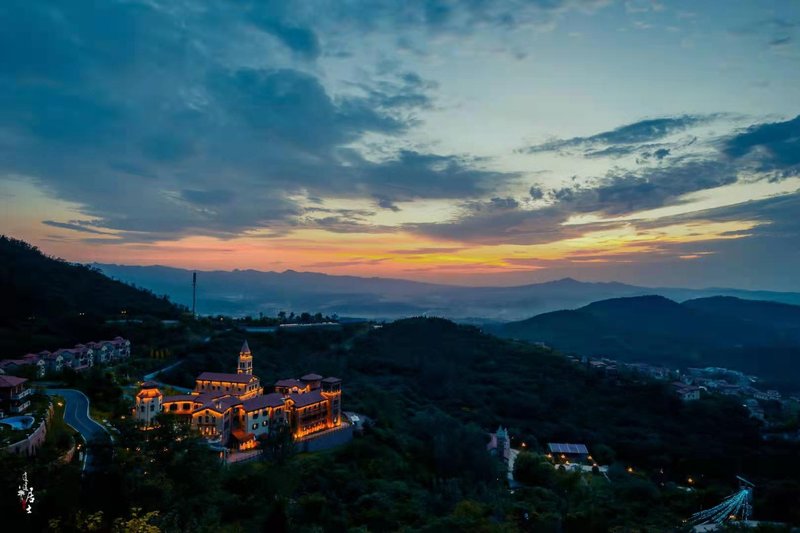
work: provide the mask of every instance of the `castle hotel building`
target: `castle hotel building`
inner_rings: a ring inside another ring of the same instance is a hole
[[[255,447],[257,439],[282,424],[288,424],[295,439],[306,437],[325,430],[338,427],[342,424],[341,405],[341,380],[334,377],[325,378],[316,374],[308,374],[298,379],[283,379],[276,382],[273,391],[265,394],[259,378],[252,373],[253,357],[246,340],[240,351],[236,373],[204,372],[197,377],[194,389],[190,394],[164,396],[154,382],[143,382],[135,400],[134,416],[147,428],[154,425],[156,416],[162,412],[189,418],[192,427],[208,439],[236,449],[243,450]]]

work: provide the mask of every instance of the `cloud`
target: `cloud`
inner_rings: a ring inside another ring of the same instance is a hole
[[[715,188],[735,183],[737,179],[736,169],[724,161],[716,159],[698,159],[682,158],[672,165],[630,170],[615,169],[602,176],[577,184],[556,188],[542,193],[549,203],[538,208],[516,200],[496,199],[483,202],[467,202],[462,205],[462,214],[455,220],[437,223],[412,224],[407,228],[429,236],[467,242],[523,244],[541,244],[580,236],[590,229],[606,229],[621,225],[617,223],[603,223],[583,225],[564,225],[572,216],[584,214],[594,214],[603,217],[617,217],[641,211],[678,203],[680,197],[688,193]]]
[[[260,29],[273,36],[295,53],[308,60],[315,60],[321,53],[321,47],[318,36],[312,29],[290,23],[282,19],[278,2],[255,3],[249,14],[249,20]]]
[[[529,190],[530,197],[534,200],[540,200],[544,198],[545,191],[543,187],[539,185],[532,185]]]
[[[557,152],[572,149],[590,150],[587,156],[614,155],[625,155],[637,149],[626,145],[634,145],[659,140],[673,134],[710,121],[716,119],[719,115],[682,115],[682,116],[651,119],[644,120],[624,125],[614,129],[586,137],[575,137],[568,139],[557,139],[540,144],[527,147],[519,150],[524,153]]]
[[[61,222],[49,220],[43,220],[42,223],[49,226],[85,233],[105,235],[110,235],[113,233],[102,231],[87,227],[85,222],[77,221],[66,222]]]
[[[387,209],[398,213],[401,209],[396,205],[388,198],[384,197],[376,197],[376,201],[378,206],[383,209]]]
[[[754,156],[767,168],[778,168],[793,167],[800,164],[800,115],[787,121],[753,125],[741,132],[726,139],[723,145],[723,152],[728,156],[734,159],[739,159],[750,155]]]
[[[388,250],[386,253],[392,255],[420,255],[441,254],[445,254],[457,252],[466,249],[466,247],[455,246],[451,247],[428,247],[409,249]]]
[[[407,68],[396,68],[364,81],[338,86],[328,83],[320,69],[307,67],[326,52],[317,24],[324,27],[344,5],[337,3],[325,17],[309,17],[309,13],[285,2],[181,3],[167,7],[157,3],[109,2],[96,9],[65,8],[58,2],[10,2],[0,8],[0,21],[6,29],[0,36],[0,119],[3,123],[0,173],[30,176],[53,196],[72,202],[102,230],[111,230],[123,241],[156,241],[197,234],[230,239],[256,227],[274,236],[307,225],[332,231],[377,230],[366,222],[335,213],[325,220],[308,217],[295,198],[299,196],[323,199],[330,196],[377,201],[381,208],[395,210],[396,202],[425,198],[478,198],[517,178],[517,174],[491,171],[487,160],[456,154],[439,154],[421,150],[388,148],[379,158],[366,156],[365,140],[387,146],[420,123],[414,112],[432,107],[436,85]]]

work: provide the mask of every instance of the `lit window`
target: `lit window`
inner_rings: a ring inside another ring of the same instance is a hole
[[[252,429],[255,430],[258,428],[258,424],[256,423],[255,422],[252,426]]]

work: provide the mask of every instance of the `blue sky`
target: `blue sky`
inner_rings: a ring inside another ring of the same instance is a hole
[[[0,117],[0,196],[3,231],[71,260],[213,268],[297,269],[474,284],[514,284],[567,276],[658,285],[711,286],[800,290],[800,108],[800,2],[707,2],[603,1],[597,0],[369,2],[108,1],[96,7],[55,1],[2,3],[0,15]]]

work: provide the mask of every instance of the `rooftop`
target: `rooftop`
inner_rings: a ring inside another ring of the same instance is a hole
[[[245,384],[249,383],[251,380],[256,379],[253,375],[249,374],[219,373],[213,372],[203,372],[195,379],[202,381],[212,381],[231,382]]]
[[[555,443],[548,443],[548,448],[551,453],[566,454],[573,454],[588,455],[588,451],[587,447],[583,444]]]
[[[26,378],[22,378],[14,376],[0,375],[0,388],[16,387],[17,386],[28,381]]]
[[[246,400],[242,404],[245,411],[253,411],[270,407],[279,407],[284,405],[284,399],[282,395],[277,393],[271,393]]]
[[[275,384],[276,387],[292,387],[305,388],[306,384],[296,379],[280,379]]]
[[[325,401],[325,398],[323,398],[319,390],[315,390],[309,393],[299,394],[289,394],[289,398],[294,402],[296,407],[300,408],[304,407]]]

